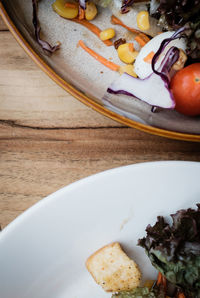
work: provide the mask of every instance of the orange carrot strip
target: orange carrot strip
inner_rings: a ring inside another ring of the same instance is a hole
[[[141,33],[139,34],[135,37],[135,39],[140,45],[142,47],[150,40],[145,34]]]
[[[139,34],[135,37],[135,39],[140,45],[142,47],[151,39],[145,34],[140,32],[139,30],[126,26],[123,22],[113,15],[111,17],[111,23],[115,25],[119,25],[125,28],[135,34]]]
[[[159,271],[157,279],[157,285],[160,285],[162,282],[162,275]]]
[[[162,284],[164,288],[165,292],[167,288],[167,282],[166,277],[162,275]]]
[[[81,19],[75,18],[70,20],[80,24],[84,26],[92,32],[97,36],[100,38],[100,36],[101,30],[96,26],[85,19],[79,20]],[[103,41],[104,43],[105,44],[108,46],[112,46],[113,44],[111,40],[107,40]]]
[[[130,51],[133,52],[134,51],[134,47],[133,43],[129,43],[129,45],[128,46]]]
[[[72,8],[76,8],[78,6],[76,4],[67,2],[66,4],[65,2],[65,7]]]
[[[107,67],[114,71],[118,71],[120,67],[120,66],[110,61],[109,61],[91,49],[86,46],[82,40],[79,40],[78,44],[89,54],[93,57],[98,61]]]
[[[133,33],[138,34],[140,33],[140,31],[136,29],[134,29],[125,25],[123,22],[113,15],[111,17],[111,23],[115,25],[119,25],[125,28]]]
[[[155,53],[156,52],[152,51],[143,59],[144,61],[145,62],[150,64],[151,63],[153,58],[155,54]]]
[[[82,9],[79,5],[79,20],[83,20],[85,17],[85,13],[84,9]]]

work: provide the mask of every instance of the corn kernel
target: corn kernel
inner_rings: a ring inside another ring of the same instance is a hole
[[[140,30],[145,31],[149,29],[150,28],[149,19],[149,15],[148,11],[140,11],[137,15],[137,25]]]
[[[126,65],[120,66],[120,70],[118,71],[120,71],[120,75],[123,75],[121,74],[126,73],[134,77],[137,77],[136,73],[134,71],[134,66],[132,64],[128,64]]]
[[[52,5],[52,7],[56,13],[58,13],[61,17],[69,19],[72,19],[78,16],[79,9],[78,7],[78,3],[70,1],[69,2],[70,4],[74,4],[68,6],[65,4],[69,3],[64,0],[56,0]]]
[[[138,52],[131,49],[131,46],[130,48],[129,43],[125,43],[125,44],[120,45],[117,50],[118,51],[118,55],[121,61],[125,63],[129,64],[133,63],[136,58],[138,54]]]
[[[85,13],[85,17],[88,21],[92,20],[96,17],[97,13],[97,9],[95,4],[92,2],[87,2],[86,5]]]
[[[115,30],[112,28],[108,28],[108,29],[101,31],[100,35],[100,39],[104,41],[112,38],[115,36]]]

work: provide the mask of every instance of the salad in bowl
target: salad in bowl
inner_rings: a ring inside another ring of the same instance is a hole
[[[107,90],[103,99],[105,100],[112,94],[123,94],[145,102],[152,107],[152,112],[161,109],[174,109],[180,113],[190,116],[196,116],[200,115],[200,0],[153,0],[149,1],[129,0],[56,0],[52,5],[53,11],[63,18],[77,23],[91,31],[108,47],[114,47],[122,64],[116,63],[111,59],[107,59],[100,53],[98,49],[91,48],[88,41],[79,40],[76,46],[81,48],[100,63],[107,67],[112,71],[118,72],[119,76],[114,82],[107,86]],[[47,54],[51,54],[58,50],[62,45],[62,41],[54,45],[41,38],[41,29],[38,14],[39,4],[39,0],[32,0],[33,10],[33,23],[35,30],[35,38],[40,45]],[[111,27],[102,30],[95,25],[95,19],[99,13],[103,14],[105,10],[109,10],[112,14],[110,21]],[[115,27],[120,26],[132,33],[131,38],[126,36],[116,34]]]

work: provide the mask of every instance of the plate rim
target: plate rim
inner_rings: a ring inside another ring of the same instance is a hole
[[[117,167],[105,170],[85,177],[71,183],[61,188],[39,200],[39,201],[35,203],[19,215],[13,220],[4,228],[3,229],[0,234],[0,242],[4,240],[4,236],[5,237],[11,232],[12,234],[12,230],[15,229],[16,225],[20,224],[27,216],[29,216],[39,208],[46,204],[48,204],[51,200],[55,200],[57,196],[70,190],[77,187],[77,185],[84,184],[89,182],[94,179],[98,179],[102,176],[105,177],[105,175],[112,175],[112,173],[120,172],[125,170],[128,168],[133,168],[150,167],[154,166],[159,167],[175,165],[192,165],[196,166],[195,165],[200,167],[200,162],[196,161],[192,161],[186,160],[187,161],[177,160],[162,160],[158,161],[151,161],[131,164]]]
[[[195,134],[183,133],[167,130],[140,123],[122,116],[116,113],[111,111],[100,104],[96,103],[93,99],[83,93],[79,91],[69,83],[63,79],[34,51],[19,31],[9,16],[3,4],[0,0],[0,15],[10,31],[16,40],[19,44],[29,56],[37,65],[44,72],[58,85],[74,97],[87,106],[98,112],[103,115],[113,120],[125,125],[139,130],[147,133],[172,139],[187,141],[200,142],[200,135]]]

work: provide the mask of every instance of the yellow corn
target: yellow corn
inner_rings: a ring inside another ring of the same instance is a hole
[[[133,63],[136,58],[138,54],[138,52],[133,50],[132,49],[132,48],[129,43],[125,43],[125,44],[120,45],[117,50],[118,54],[119,57],[122,62],[129,64]]]
[[[100,35],[100,39],[104,41],[112,38],[115,36],[115,30],[112,28],[108,28],[108,29],[101,31]]]
[[[67,3],[69,3],[73,4],[71,8],[69,4],[69,6],[65,6],[67,2],[64,0],[56,0],[52,5],[52,7],[56,13],[58,13],[61,17],[69,19],[72,19],[78,16],[79,9],[78,7],[78,3],[70,1]]]
[[[120,66],[120,75],[123,75],[121,74],[126,73],[134,77],[137,77],[136,73],[134,71],[134,66],[132,64],[128,64],[126,65]]]
[[[150,28],[149,19],[149,15],[148,11],[140,11],[137,15],[137,25],[140,30],[145,31],[149,29]]]
[[[85,13],[85,17],[88,21],[92,20],[96,17],[97,13],[97,9],[95,4],[92,2],[87,2],[86,5]]]

